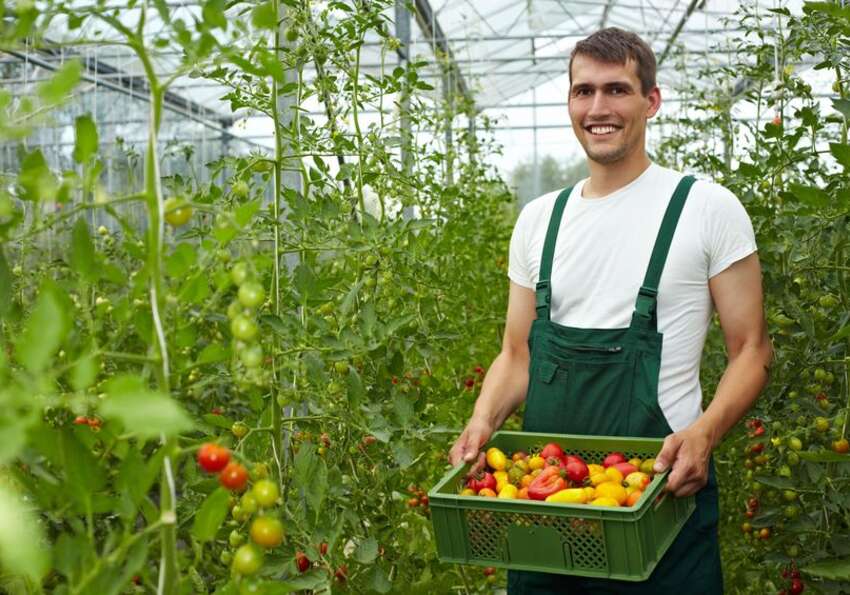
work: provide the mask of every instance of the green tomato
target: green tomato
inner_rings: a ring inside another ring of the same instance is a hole
[[[260,507],[267,508],[275,505],[280,495],[277,483],[271,480],[263,479],[254,484],[252,491],[253,496]]]
[[[247,281],[240,285],[238,293],[239,302],[247,308],[255,308],[261,305],[265,299],[265,293],[262,285],[254,281]]]
[[[802,450],[803,446],[802,441],[797,437],[792,437],[788,439],[788,446],[791,450],[798,451]]]
[[[238,439],[240,439],[247,435],[249,428],[245,423],[240,421],[232,424],[231,429],[232,434]]]
[[[263,362],[263,350],[261,345],[257,344],[254,344],[243,348],[239,352],[240,361],[248,368],[257,368]]]
[[[258,502],[252,492],[247,492],[241,496],[240,505],[243,512],[250,515],[256,512],[258,508]]]
[[[252,319],[240,314],[231,321],[231,331],[234,337],[237,339],[245,341],[251,341],[256,338],[258,331],[257,324]]]
[[[337,373],[343,375],[347,374],[349,370],[349,366],[347,362],[343,361],[337,361],[334,363],[334,367]]]
[[[243,544],[236,552],[233,559],[233,569],[237,574],[244,575],[252,575],[259,571],[263,563],[263,554],[261,550],[252,544]]]
[[[234,284],[238,286],[242,285],[248,278],[249,274],[249,270],[247,264],[243,262],[238,262],[231,268],[230,273],[230,277]]]
[[[230,320],[232,320],[238,316],[238,315],[243,314],[243,308],[238,300],[233,300],[229,305],[227,311],[227,315]]]
[[[244,537],[238,530],[234,529],[229,536],[229,543],[231,547],[237,547],[241,545],[244,541]]]
[[[249,185],[243,180],[239,180],[232,185],[231,190],[233,195],[239,198],[243,198],[247,197],[250,191]]]

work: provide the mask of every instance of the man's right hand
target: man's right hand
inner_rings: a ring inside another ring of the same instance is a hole
[[[487,442],[495,429],[489,421],[479,417],[472,417],[468,424],[449,452],[449,461],[452,466],[457,466],[464,463],[470,463],[478,459],[478,464],[483,465],[484,452],[480,452],[481,447]]]

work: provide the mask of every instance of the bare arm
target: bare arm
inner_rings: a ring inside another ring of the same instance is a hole
[[[449,458],[452,465],[473,461],[478,455],[480,449],[511,413],[516,410],[525,399],[528,385],[529,352],[527,342],[531,323],[536,317],[534,291],[511,282],[505,331],[501,350],[490,366],[484,380],[469,423],[450,451]]]
[[[660,471],[672,464],[673,469],[668,477],[668,489],[679,496],[690,495],[699,490],[707,481],[709,456],[728,430],[738,422],[752,406],[767,383],[773,352],[764,317],[760,263],[757,254],[753,254],[732,265],[727,269],[709,280],[709,287],[723,330],[728,356],[728,363],[711,404],[691,426],[667,437],[655,468]]]

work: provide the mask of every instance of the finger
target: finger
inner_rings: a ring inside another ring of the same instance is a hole
[[[456,441],[449,452],[449,461],[452,466],[456,466],[463,462],[463,456],[465,451],[465,447],[467,439],[467,434],[465,430]]]
[[[470,474],[476,474],[480,471],[484,469],[486,464],[486,457],[484,452],[480,452],[478,458],[472,466],[470,470]]]
[[[694,479],[683,483],[674,493],[675,496],[680,497],[685,497],[693,495],[700,491],[706,482],[698,479]]]
[[[657,473],[663,472],[669,468],[675,460],[678,451],[681,445],[681,439],[675,434],[670,434],[665,439],[661,451],[657,456],[653,469]]]
[[[471,463],[479,454],[480,447],[486,440],[481,434],[476,432],[477,433],[471,433],[467,438],[465,445],[464,460]]]

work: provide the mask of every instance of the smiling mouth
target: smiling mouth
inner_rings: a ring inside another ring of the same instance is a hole
[[[614,133],[620,129],[620,127],[612,125],[592,125],[584,128],[591,133],[591,135],[600,137],[609,135]]]

